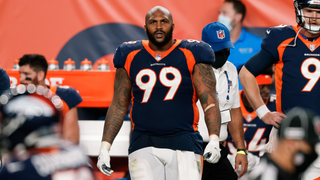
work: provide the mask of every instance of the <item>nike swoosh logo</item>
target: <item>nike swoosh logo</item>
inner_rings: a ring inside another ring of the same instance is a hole
[[[269,34],[270,34],[270,30],[266,30],[266,33]]]

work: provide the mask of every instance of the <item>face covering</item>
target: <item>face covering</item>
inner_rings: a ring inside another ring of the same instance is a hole
[[[217,69],[223,66],[227,60],[229,55],[230,55],[230,52],[228,48],[228,51],[219,51],[215,52],[215,62],[211,65],[216,69]]]
[[[294,156],[294,162],[296,169],[295,174],[298,175],[305,171],[313,162],[313,161],[317,159],[318,156],[316,152],[314,151],[310,154],[306,154],[300,151]]]
[[[222,23],[223,24],[227,27],[230,32],[233,28],[231,25],[231,18],[228,17],[221,14],[218,16],[218,22]]]

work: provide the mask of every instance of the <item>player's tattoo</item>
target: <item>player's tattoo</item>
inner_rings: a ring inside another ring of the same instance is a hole
[[[196,91],[199,99],[203,108],[204,109],[210,105],[211,105],[215,104],[209,108],[205,113],[205,121],[210,134],[215,134],[219,135],[220,130],[221,120],[219,108],[219,103],[216,94],[216,81],[212,66],[208,64],[199,63],[195,65],[194,74],[194,78],[193,78]]]
[[[118,70],[117,68],[116,75],[114,85],[114,95],[113,100],[110,106],[109,106],[104,127],[103,139],[102,140],[107,142],[112,143],[117,134],[121,127],[124,119],[127,112],[131,97],[131,92],[132,84],[128,77],[127,73],[126,72],[123,68],[119,68]]]
[[[195,74],[196,77],[200,77],[199,78],[195,78],[195,81],[194,82],[196,87],[200,87],[200,88],[196,88],[198,96],[202,104],[207,104],[207,102],[210,95],[212,97],[210,98],[215,98],[216,92],[215,88],[216,82],[214,73],[212,69],[212,66],[208,64],[198,63],[196,65],[199,70],[197,75]],[[202,86],[206,86],[205,87],[201,87]]]
[[[211,87],[215,86],[216,82],[215,78],[212,77],[215,77],[213,72],[212,70],[212,66],[208,64],[199,63],[195,66],[198,66],[200,69],[199,73],[201,77],[201,79],[204,85],[210,88],[213,88]]]

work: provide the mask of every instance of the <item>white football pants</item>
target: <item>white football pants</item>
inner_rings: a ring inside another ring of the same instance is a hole
[[[129,167],[130,175],[132,180],[201,180],[202,170],[203,164],[202,160],[202,156],[193,152],[189,151],[172,150],[170,149],[162,148],[146,147],[133,152],[134,153],[129,154]]]

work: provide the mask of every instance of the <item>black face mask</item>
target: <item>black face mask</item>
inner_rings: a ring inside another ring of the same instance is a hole
[[[230,55],[230,50],[228,49],[225,49],[215,52],[215,62],[213,63],[212,64],[213,67],[217,69],[221,67],[225,64],[227,60],[229,55]]]
[[[298,175],[305,171],[305,170],[317,159],[318,155],[314,150],[311,154],[306,154],[300,151],[294,156],[294,162],[296,169],[295,174]]]

